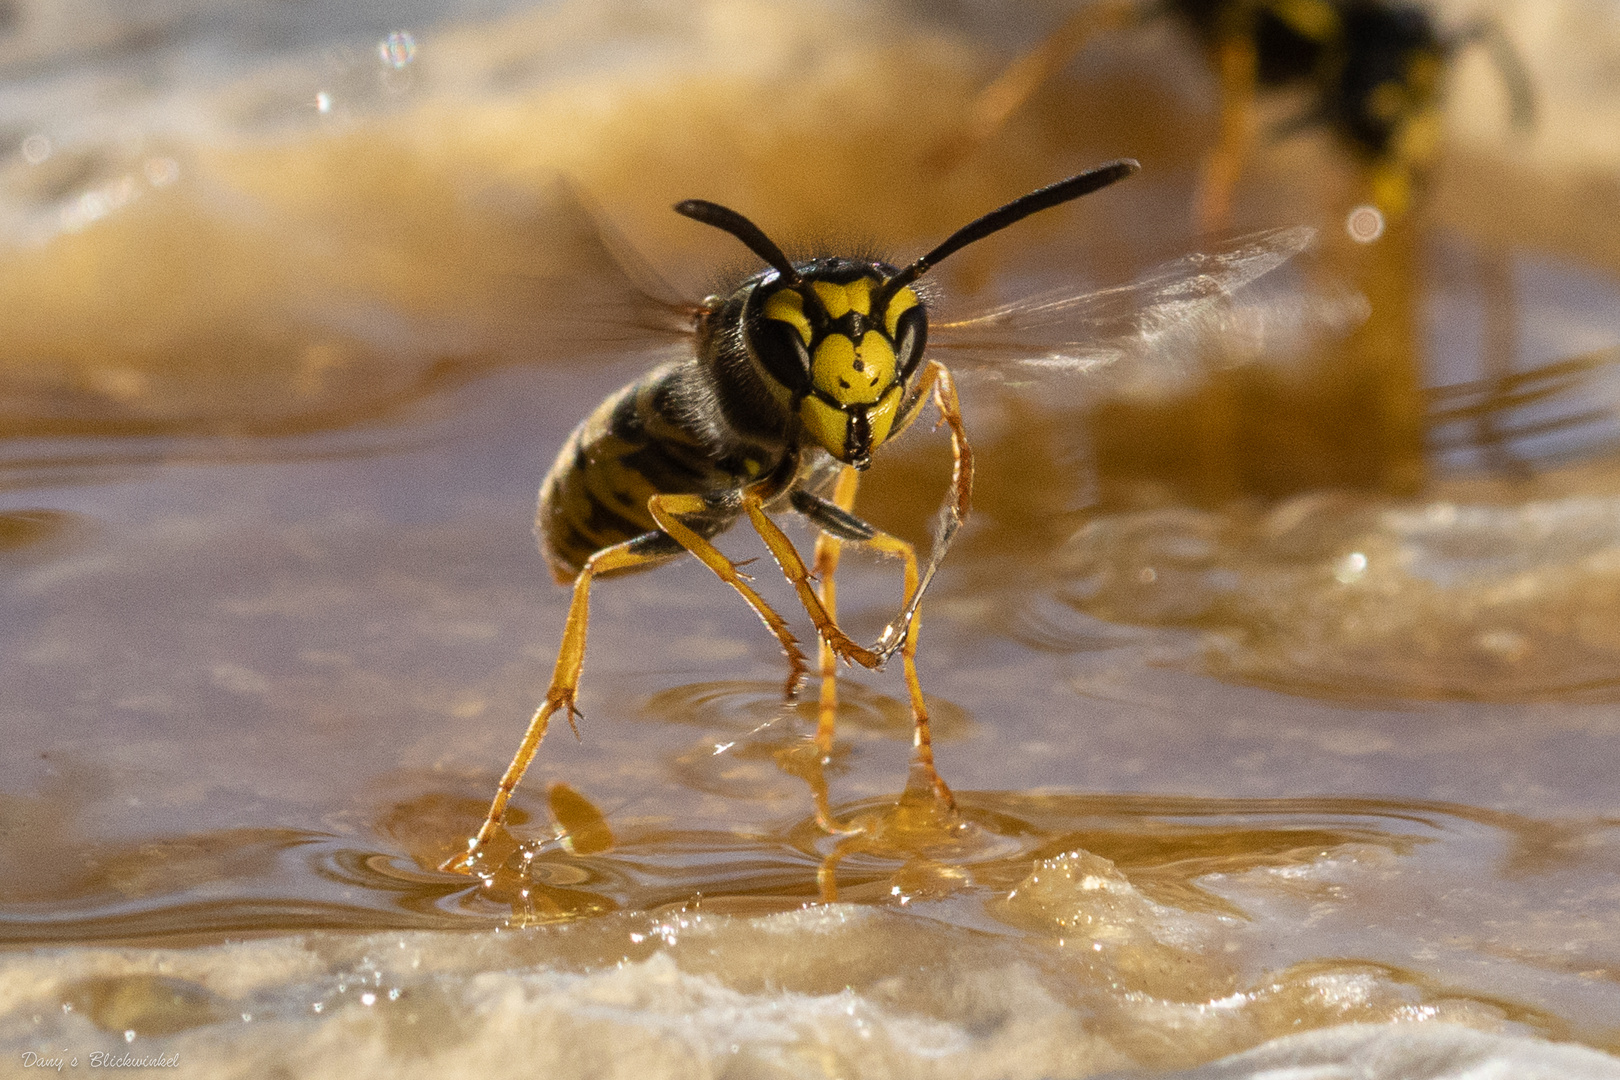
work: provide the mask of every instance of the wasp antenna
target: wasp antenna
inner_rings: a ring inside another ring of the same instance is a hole
[[[752,251],[777,271],[786,283],[795,284],[800,280],[798,273],[779,247],[757,226],[738,212],[707,200],[689,199],[676,204],[673,209],[680,214],[730,233],[741,241]]]
[[[884,282],[879,291],[884,301],[921,276],[943,259],[958,250],[1005,228],[1038,211],[1062,204],[1105,187],[1138,171],[1141,165],[1135,159],[1122,159],[1098,167],[1029,193],[979,218],[958,230],[936,247]]]

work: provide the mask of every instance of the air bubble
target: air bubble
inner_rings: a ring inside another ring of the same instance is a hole
[[[22,153],[26,162],[31,165],[40,165],[51,155],[53,147],[49,138],[41,134],[31,134],[24,139],[22,145]]]
[[[1384,215],[1377,207],[1370,205],[1362,205],[1351,210],[1346,219],[1346,230],[1351,239],[1359,243],[1367,244],[1377,240],[1383,235],[1386,225]]]
[[[413,61],[416,53],[416,44],[411,34],[403,31],[392,32],[378,46],[379,56],[382,62],[393,69],[403,69]]]

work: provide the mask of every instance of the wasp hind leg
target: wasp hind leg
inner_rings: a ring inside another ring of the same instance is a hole
[[[497,791],[484,822],[468,846],[468,850],[446,861],[440,868],[449,872],[470,873],[485,846],[498,834],[510,798],[533,759],[555,713],[565,709],[570,726],[578,735],[576,697],[585,652],[590,590],[594,577],[603,573],[643,568],[666,560],[681,553],[682,547],[664,532],[650,532],[592,554],[575,579],[570,606],[554,671],[545,699],[533,715],[522,742],[497,787]]]

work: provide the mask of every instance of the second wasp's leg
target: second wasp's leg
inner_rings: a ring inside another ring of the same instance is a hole
[[[1033,49],[1019,56],[976,96],[969,110],[969,119],[957,141],[945,147],[941,155],[947,163],[954,163],[1002,129],[1008,118],[1044,85],[1049,83],[1097,34],[1125,28],[1142,18],[1146,6],[1138,0],[1101,0],[1082,5]]]
[[[577,732],[575,700],[585,652],[590,590],[595,575],[611,571],[635,569],[666,560],[681,550],[665,534],[653,532],[597,552],[585,564],[575,579],[572,597],[556,664],[544,703],[534,713],[521,744],[500,781],[487,816],[465,853],[448,860],[440,869],[453,872],[469,872],[482,849],[498,832],[509,800],[534,757],[547,730],[551,716],[564,708],[571,727]]]
[[[728,558],[712,544],[679,520],[680,516],[698,516],[712,509],[701,495],[653,495],[648,502],[649,511],[662,530],[714,572],[720,579],[733,587],[750,605],[777,639],[788,659],[790,668],[785,689],[786,696],[794,696],[808,671],[807,661],[783,618],[747,584],[747,579]]]
[[[1204,162],[1196,198],[1196,224],[1203,232],[1215,232],[1225,227],[1230,216],[1233,193],[1253,139],[1253,103],[1257,74],[1256,48],[1250,34],[1233,32],[1223,37],[1216,49],[1217,73],[1221,96],[1218,142]]]

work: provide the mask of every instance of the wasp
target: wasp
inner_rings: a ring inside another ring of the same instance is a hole
[[[993,134],[1036,88],[1053,77],[1096,33],[1126,29],[1168,15],[1190,30],[1205,52],[1216,75],[1221,94],[1219,139],[1205,164],[1196,213],[1206,228],[1218,225],[1226,215],[1231,193],[1254,137],[1251,110],[1258,91],[1295,91],[1304,97],[1303,111],[1271,132],[1279,138],[1313,127],[1326,127],[1366,170],[1371,200],[1388,216],[1407,211],[1438,148],[1444,76],[1461,50],[1474,44],[1486,47],[1507,89],[1514,127],[1529,128],[1534,116],[1534,94],[1521,58],[1495,22],[1483,18],[1449,35],[1441,30],[1423,7],[1393,0],[1102,0],[1082,7],[1032,51],[1019,58],[981,92],[972,111],[966,141],[971,146]]]
[[[913,719],[914,769],[941,804],[954,806],[952,792],[935,768],[927,712],[915,666],[920,601],[971,506],[974,465],[951,368],[925,354],[930,335],[929,298],[917,281],[948,256],[1033,214],[1105,188],[1139,170],[1129,159],[1108,163],[1020,197],[973,221],[903,268],[868,258],[820,257],[794,262],[756,225],[737,211],[700,199],[678,203],[675,212],[733,235],[766,265],[732,290],[685,309],[690,350],[610,395],[568,437],[541,486],[535,529],[554,577],[573,592],[551,681],[467,851],[446,862],[445,870],[467,871],[500,827],[509,800],[534,757],[553,716],[563,712],[575,733],[591,591],[597,578],[644,570],[693,555],[752,607],[787,656],[786,696],[792,698],[809,672],[809,662],[786,621],[712,541],[744,518],[761,537],[816,629],[823,684],[817,745],[830,749],[838,660],[877,670],[899,651]],[[1030,298],[965,319],[934,324],[945,332],[936,347],[974,364],[1086,371],[1147,341],[1162,341],[1168,320],[1184,321],[1304,247],[1310,231],[1296,228],[1250,238],[1224,254],[1191,257],[1129,286],[1080,295],[1071,289]],[[859,478],[880,451],[914,423],[931,400],[952,442],[953,472],[925,566],[911,543],[879,530],[853,513]],[[860,544],[904,562],[904,586],[899,613],[870,647],[854,642],[837,622],[833,574],[843,544]],[[812,569],[773,518],[794,510],[818,529]]]

